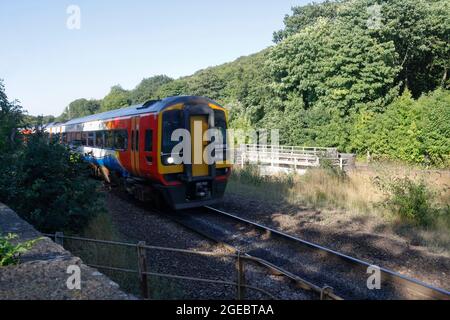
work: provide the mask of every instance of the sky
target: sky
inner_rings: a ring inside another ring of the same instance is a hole
[[[113,85],[119,84],[126,89],[132,89],[144,78],[164,73],[172,78],[189,75],[201,69],[231,61],[241,56],[251,54],[273,45],[272,36],[273,32],[282,28],[284,16],[289,13],[292,6],[307,4],[308,0],[167,0],[162,1],[150,0],[85,0],[60,1],[52,0],[18,0],[12,1],[0,0],[0,28],[2,32],[0,48],[0,77],[4,82],[9,100],[18,99],[30,115],[59,115],[70,102],[78,98],[103,98]],[[70,5],[78,6],[80,14],[78,20]]]

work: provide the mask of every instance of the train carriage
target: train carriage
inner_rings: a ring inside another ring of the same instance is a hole
[[[129,190],[142,200],[163,198],[173,209],[183,209],[212,204],[220,200],[223,196],[231,168],[226,159],[226,142],[227,117],[226,110],[215,102],[205,97],[182,96],[168,98],[75,119],[62,123],[54,123],[47,125],[46,130],[52,138],[56,138],[69,145],[84,156],[85,160],[92,164],[93,168],[108,181],[115,178],[121,179]],[[177,129],[183,129],[190,134],[191,161],[185,161],[189,152],[183,149],[180,155],[185,159],[182,163],[175,161],[173,152],[174,148],[183,139],[172,141],[173,135]],[[209,128],[221,132],[222,142],[214,146],[213,157],[218,147],[221,149],[220,156],[211,161],[197,156],[199,153],[204,154],[209,142],[204,139]]]

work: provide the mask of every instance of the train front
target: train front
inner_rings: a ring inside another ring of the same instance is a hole
[[[171,105],[161,110],[158,119],[158,135],[159,139],[158,148],[158,170],[164,183],[159,188],[167,203],[176,209],[183,209],[213,204],[217,202],[223,197],[231,170],[231,165],[227,148],[227,115],[225,109],[209,99],[198,97],[185,97],[177,103]]]

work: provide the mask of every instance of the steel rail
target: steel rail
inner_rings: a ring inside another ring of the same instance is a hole
[[[234,220],[251,226],[282,238],[287,239],[296,243],[324,253],[333,257],[336,257],[344,261],[363,269],[367,270],[368,267],[375,267],[379,269],[385,280],[387,280],[392,283],[397,284],[418,294],[423,297],[444,300],[450,300],[450,292],[444,289],[438,288],[416,279],[408,277],[391,270],[371,264],[367,262],[325,247],[308,241],[275,229],[234,215],[209,206],[205,206],[206,209],[217,214],[228,217]]]
[[[320,299],[326,298],[330,298],[334,300],[344,300],[343,298],[333,292],[333,288],[327,286],[323,287],[318,286],[288,271],[283,268],[271,263],[268,261],[258,257],[253,256],[247,253],[243,253],[242,257],[252,261],[270,270],[273,274],[280,275],[295,283],[299,288],[306,290],[313,291],[320,295]],[[239,250],[235,247],[218,239],[210,234],[199,229],[187,223],[175,215],[166,215],[174,221],[186,228],[198,234],[223,246],[229,250],[233,252],[239,252]]]

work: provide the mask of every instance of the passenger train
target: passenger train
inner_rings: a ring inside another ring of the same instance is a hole
[[[206,132],[210,127],[223,133],[223,143],[218,147],[226,149],[227,114],[225,109],[215,102],[205,97],[188,96],[166,98],[124,108],[70,120],[64,123],[51,123],[45,127],[50,137],[70,146],[74,150],[82,154],[85,160],[89,162],[97,175],[102,176],[109,182],[118,178],[125,185],[127,190],[142,200],[158,200],[162,198],[173,209],[183,209],[213,204],[220,200],[223,196],[231,170],[231,164],[226,161],[226,150],[223,157],[213,163],[204,160],[177,162],[173,159],[173,148],[178,142],[172,140],[174,131],[178,129],[185,129],[192,134],[192,158],[194,154],[194,149],[204,151],[208,144],[204,138]],[[194,122],[201,123],[200,130],[194,130]]]

